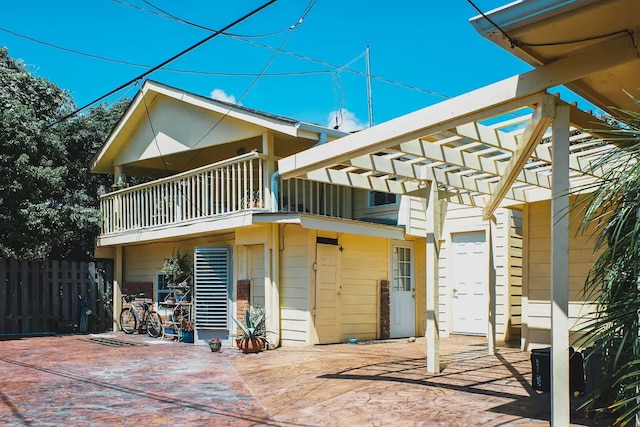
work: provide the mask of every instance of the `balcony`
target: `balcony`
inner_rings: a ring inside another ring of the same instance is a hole
[[[103,219],[102,236],[118,233],[172,226],[205,219],[223,218],[236,213],[251,211],[256,213],[271,212],[271,194],[269,182],[265,182],[264,171],[265,156],[254,151],[234,158],[154,181],[120,190],[101,196],[100,207]],[[339,218],[351,218],[350,190],[345,187],[297,179],[284,181],[280,180],[276,211],[306,213]]]

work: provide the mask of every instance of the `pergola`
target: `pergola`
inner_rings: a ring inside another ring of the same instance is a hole
[[[569,425],[569,341],[568,294],[569,192],[598,179],[601,173],[590,168],[591,161],[614,147],[598,141],[596,130],[608,127],[604,122],[546,92],[550,88],[637,60],[638,51],[629,37],[621,36],[590,45],[529,72],[515,76],[280,160],[279,171],[283,178],[297,177],[366,189],[427,198],[427,315],[427,370],[432,373],[439,373],[438,282],[439,201],[446,200],[483,209],[485,220],[491,220],[496,208],[520,205],[542,200],[551,200],[551,332],[552,424]],[[495,317],[490,317],[489,352],[495,349]]]

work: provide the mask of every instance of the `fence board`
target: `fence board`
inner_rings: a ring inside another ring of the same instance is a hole
[[[46,261],[42,263],[41,273],[42,275],[42,298],[41,302],[42,324],[43,331],[53,331],[53,323],[52,321],[53,317],[51,311],[51,290],[50,267],[50,263]]]
[[[67,261],[63,261],[61,265],[61,278],[59,286],[60,291],[61,307],[61,320],[70,320],[70,307],[68,287],[69,287],[69,265]]]
[[[42,262],[32,261],[29,264],[30,273],[29,271],[30,291],[31,317],[30,328],[33,331],[39,331],[43,330],[42,312],[40,309],[42,290],[41,292],[41,274],[40,270]]]
[[[69,289],[69,319],[75,319],[79,321],[80,305],[80,298],[78,290],[79,286],[78,263],[76,262],[71,262],[70,265],[71,275],[70,273]]]
[[[16,260],[11,260],[10,263],[10,280],[9,278],[10,292],[11,308],[9,312],[10,327],[10,331],[14,332],[18,332],[18,320],[17,316],[18,312],[18,305],[20,297],[18,293],[18,264]]]
[[[48,333],[53,331],[57,325],[79,324],[81,319],[82,297],[86,299],[86,303],[93,314],[87,323],[90,332],[110,330],[112,324],[109,298],[107,290],[111,288],[113,277],[113,262],[109,260],[100,260],[98,269],[94,263],[57,261],[21,261],[0,259],[0,335],[21,335],[33,333]]]
[[[51,284],[51,321],[54,322],[59,319],[62,319],[61,315],[60,302],[60,284],[59,280],[60,270],[60,263],[54,262],[52,263]]]
[[[21,305],[20,320],[19,324],[20,326],[20,330],[26,332],[31,332],[30,324],[28,316],[30,304],[30,297],[29,292],[30,290],[28,272],[29,273],[29,261],[21,261],[19,265],[20,271],[20,280],[19,285],[22,297],[20,307]]]
[[[7,273],[6,262],[4,259],[0,259],[0,331],[6,330],[6,321],[5,314],[8,313],[8,300],[7,296],[8,280],[6,273]]]

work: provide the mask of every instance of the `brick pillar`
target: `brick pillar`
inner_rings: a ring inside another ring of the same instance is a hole
[[[245,316],[245,312],[250,306],[250,294],[251,284],[250,280],[239,280],[237,283],[237,306],[236,317],[240,322],[244,323]]]
[[[380,283],[380,339],[390,339],[390,282],[387,280],[381,280]]]

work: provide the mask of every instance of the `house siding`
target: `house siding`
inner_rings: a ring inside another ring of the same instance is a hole
[[[527,334],[524,346],[534,348],[550,344],[551,309],[550,302],[551,221],[550,216],[551,206],[549,201],[530,204],[525,213],[527,217],[525,222],[526,226],[524,232],[528,244],[524,259],[527,265],[525,269],[526,291],[526,324]],[[579,336],[576,331],[580,328],[581,317],[593,312],[595,306],[589,301],[585,301],[582,293],[585,280],[595,259],[593,252],[593,244],[589,237],[589,233],[582,235],[577,234],[578,221],[572,215],[570,219],[569,242],[569,311],[570,341],[574,342]]]
[[[507,334],[506,338],[510,340],[520,338],[522,331],[523,275],[523,212],[509,209],[507,218],[508,224],[508,243],[509,271],[508,275],[509,291],[510,319],[510,326],[507,330]]]
[[[521,256],[522,234],[519,228],[521,223],[521,214],[507,209],[497,209],[494,215],[495,221],[490,222],[482,220],[483,210],[452,203],[445,203],[442,214],[444,219],[440,245],[439,264],[439,322],[441,335],[446,338],[451,332],[452,314],[452,297],[451,284],[454,269],[462,266],[453,265],[451,249],[452,245],[452,235],[457,233],[484,232],[486,236],[488,255],[492,257],[493,271],[490,271],[488,280],[495,285],[496,311],[496,335],[498,339],[505,340],[519,337],[521,281]],[[489,226],[491,226],[491,241],[488,237]]]
[[[311,283],[310,244],[309,231],[295,224],[288,224],[281,227],[280,268],[280,297],[281,319],[281,338],[283,346],[298,346],[310,344],[310,305]]]
[[[341,253],[341,265],[339,277],[341,286],[340,295],[340,317],[341,327],[340,340],[344,342],[351,338],[357,338],[361,340],[377,339],[379,328],[379,296],[380,280],[389,280],[390,256],[390,244],[389,239],[343,234],[339,238],[339,243],[344,249]]]

